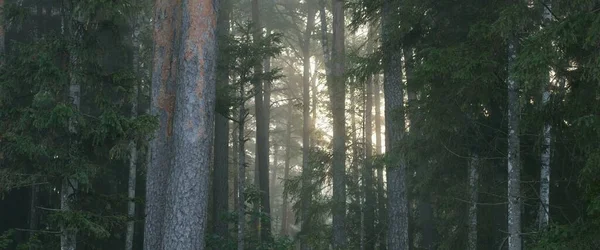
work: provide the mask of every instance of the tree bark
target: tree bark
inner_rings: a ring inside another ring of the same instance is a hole
[[[69,51],[69,64],[70,68],[69,77],[69,97],[75,110],[80,110],[81,86],[80,78],[78,80],[80,62],[79,64],[79,57],[75,49],[74,50]],[[73,197],[78,187],[78,181],[70,176],[66,176],[63,178],[60,196],[61,194],[61,210],[64,212],[68,212],[72,210]],[[63,225],[61,227],[61,250],[76,250],[76,240],[77,228],[70,225]],[[69,34],[71,38],[76,44],[82,40],[82,34],[79,26],[73,18],[72,13],[74,6],[68,6],[66,10],[68,11],[68,23],[67,25]],[[71,143],[72,145],[70,150],[76,150],[79,143],[77,136],[77,127],[76,120],[71,119],[69,122],[69,131],[72,137]],[[63,23],[65,22],[63,18]]]
[[[164,227],[166,201],[166,190],[171,170],[173,150],[173,120],[175,104],[175,91],[179,64],[170,62],[177,60],[176,54],[179,46],[172,38],[180,31],[180,16],[178,4],[174,1],[162,0],[156,0],[154,14],[154,35],[153,68],[151,92],[151,114],[158,116],[159,126],[150,145],[151,160],[147,168],[146,177],[146,212],[144,236],[144,249],[163,249]]]
[[[255,180],[261,192],[260,199],[260,211],[265,214],[270,215],[269,192],[269,168],[268,127],[269,124],[266,110],[268,106],[265,105],[264,92],[263,86],[267,85],[259,77],[254,77],[253,82],[255,90],[255,102],[256,124],[256,168],[258,180]],[[255,42],[262,40],[262,26],[259,18],[260,14],[259,9],[258,0],[252,0],[252,21],[254,25],[253,38]],[[260,233],[260,241],[270,239],[270,220],[263,220],[259,222],[255,217],[255,225]],[[259,59],[254,68],[256,75],[263,73],[263,66]]]
[[[129,144],[129,161],[128,196],[128,209],[127,213],[128,217],[125,240],[125,250],[132,250],[133,248],[135,225],[135,220],[136,202],[135,204],[136,190],[137,172],[138,148],[135,139],[132,139]],[[132,63],[132,67],[137,80],[137,82],[133,87],[133,92],[131,104],[131,118],[134,119],[138,116],[138,105],[139,91],[141,83],[140,82],[142,74],[140,68],[140,48],[141,44],[140,37],[140,29],[142,22],[142,13],[136,13],[131,24],[132,28],[132,52],[133,56]]]
[[[386,244],[385,227],[387,219],[385,204],[385,196],[383,171],[383,167],[379,167],[377,170],[377,184],[378,216],[379,221],[377,231],[379,232],[378,237],[379,244],[378,249],[386,250]],[[379,74],[375,74],[373,79],[374,95],[375,116],[374,120],[375,120],[376,155],[381,155],[383,152],[382,148],[381,131],[381,113],[380,90],[380,80]]]
[[[345,228],[346,204],[345,165],[346,156],[345,149],[346,136],[345,119],[345,45],[345,27],[344,2],[341,0],[332,0],[333,10],[333,36],[331,69],[332,77],[332,81],[329,85],[329,89],[333,119],[333,162],[332,166],[333,170],[333,208],[332,212],[333,216],[333,249],[345,249],[347,244]]]
[[[399,148],[401,142],[403,137],[405,127],[403,101],[404,92],[403,94],[401,63],[401,49],[394,46],[394,42],[391,37],[393,33],[397,31],[397,25],[395,25],[395,9],[393,6],[396,2],[389,0],[384,0],[383,4],[382,23],[382,37],[384,56],[383,60],[384,74],[385,121],[386,127],[386,148],[388,160],[387,168],[388,218],[388,248],[394,250],[400,250],[409,249],[408,224],[408,205],[406,185],[406,166]]]
[[[372,109],[373,81],[372,76],[368,76],[366,83],[365,122],[365,166],[363,175],[365,199],[364,214],[364,229],[366,236],[365,249],[370,250],[375,249],[376,236],[374,224],[375,216],[376,197],[373,190],[373,179],[372,156],[373,145],[372,144]],[[367,49],[368,53],[372,53],[374,45],[374,41],[371,39],[375,32],[372,23],[369,27],[369,31],[368,35],[369,39]]]
[[[229,122],[226,114],[221,114],[217,112],[215,115],[214,156],[213,185],[213,200],[212,213],[214,217],[213,233],[222,238],[227,239],[229,235],[228,223],[224,215],[228,212],[229,192],[229,132]],[[220,0],[221,9],[217,21],[217,38],[224,46],[229,34],[229,4],[227,0]],[[225,90],[229,83],[229,71],[227,66],[226,53],[226,47],[220,46],[218,51],[219,55],[218,62],[220,70],[217,73],[217,84],[219,89]],[[219,110],[228,110],[228,108],[219,107]],[[228,105],[224,103],[216,105]]]
[[[477,228],[478,220],[477,206],[478,202],[478,194],[479,190],[478,185],[479,175],[478,171],[479,165],[479,158],[477,155],[473,155],[469,163],[469,192],[470,202],[468,212],[469,223],[468,224],[468,250],[477,250],[477,238],[478,232]]]
[[[517,39],[510,38],[508,46],[508,100],[507,104],[508,116],[508,155],[507,159],[508,167],[508,232],[509,236],[508,241],[508,250],[522,250],[521,231],[521,206],[522,202],[520,196],[520,183],[521,171],[520,163],[519,112],[520,112],[518,90],[519,92],[519,85],[515,78],[513,70],[514,64],[516,57],[516,53]]]
[[[245,149],[245,140],[244,136],[245,132],[245,121],[247,112],[245,108],[245,92],[244,85],[240,83],[240,102],[238,114],[238,145],[239,149],[238,154],[238,177],[237,181],[238,191],[238,235],[237,242],[238,250],[244,250],[245,246],[244,247],[245,227],[246,222],[245,211],[245,202],[246,200],[244,190],[245,192],[245,182],[246,164],[245,160],[246,156]]]
[[[309,211],[312,198],[310,190],[308,190],[311,184],[310,175],[311,177],[311,170],[309,165],[310,145],[311,128],[310,109],[310,56],[310,41],[315,19],[315,10],[307,3],[307,18],[306,29],[303,36],[302,52],[303,58],[303,76],[302,93],[303,109],[302,160],[302,172],[303,176],[302,181],[302,198],[301,208],[302,230],[305,234],[309,229],[310,222]],[[301,241],[301,250],[310,249],[304,238]]]
[[[544,229],[548,226],[550,209],[550,194],[551,152],[552,126],[548,120],[546,120],[543,126],[543,133],[540,176],[540,204],[538,212],[538,223],[539,229]],[[542,103],[541,101],[542,109],[546,107],[550,99],[550,92],[551,82],[548,73],[548,81],[544,84],[544,88],[542,94]],[[544,12],[543,16],[544,22],[551,22],[553,19],[552,15],[550,11],[551,3],[547,3],[544,7]]]
[[[293,104],[291,99],[288,99],[287,110],[288,117],[286,126],[286,130],[285,145],[286,143],[284,174],[284,181],[287,181],[289,178],[290,165],[291,151],[291,144],[292,124],[292,120]],[[285,236],[289,236],[288,208],[289,206],[288,196],[286,192],[283,192],[283,199],[281,211],[282,211],[281,235]]]
[[[152,109],[161,119],[160,127],[152,149],[153,161],[148,171],[148,203],[147,236],[152,237],[160,237],[160,239],[147,238],[146,249],[204,249],[207,208],[208,204],[209,173],[214,133],[215,87],[216,56],[217,52],[216,37],[218,4],[211,0],[183,0],[181,3],[163,0],[157,0],[155,7],[155,50],[154,65]],[[170,173],[165,173],[164,169],[170,169]],[[166,189],[166,196],[156,193],[163,193]],[[156,218],[157,214],[164,218]]]

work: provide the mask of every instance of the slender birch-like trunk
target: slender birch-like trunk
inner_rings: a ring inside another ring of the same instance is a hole
[[[75,110],[80,110],[81,88],[81,83],[77,76],[79,72],[75,72],[79,69],[79,58],[75,50],[70,50],[69,54],[69,97]],[[64,213],[72,210],[72,199],[74,194],[78,187],[78,182],[76,179],[66,176],[63,180],[60,194],[61,198],[61,209]],[[67,27],[69,34],[68,34],[77,44],[81,39],[82,34],[79,25],[72,18],[72,11],[75,6],[67,6],[66,10],[68,14],[63,15],[62,23],[63,27]],[[67,225],[61,225],[61,250],[76,250],[76,240],[77,228]],[[76,150],[78,146],[77,132],[77,125],[75,120],[69,120],[69,131],[72,137],[71,144],[72,150]],[[65,17],[69,19],[64,20]],[[64,28],[62,30],[64,34]]]
[[[542,134],[543,132],[542,146],[540,178],[540,203],[538,213],[538,223],[539,229],[545,229],[549,223],[550,203],[550,185],[551,163],[551,154],[552,126],[548,120],[546,120],[543,126]],[[551,92],[550,93],[551,82],[549,76],[547,81],[544,85],[542,96],[542,103],[541,101],[542,108],[545,108],[550,100]],[[553,18],[550,10],[551,6],[548,2],[544,7],[544,12],[543,16],[544,22],[551,22]]]
[[[521,209],[522,201],[520,195],[520,186],[521,172],[520,161],[519,114],[520,110],[519,99],[519,85],[515,78],[513,69],[517,51],[516,49],[517,41],[515,38],[510,38],[508,46],[508,67],[509,71],[508,76],[508,101],[507,105],[508,113],[508,156],[507,160],[508,170],[508,232],[509,236],[508,241],[508,250],[522,250],[521,231]]]

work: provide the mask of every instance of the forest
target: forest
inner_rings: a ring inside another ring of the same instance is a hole
[[[94,250],[98,249],[151,250],[388,250],[565,250],[597,250],[600,243],[600,0],[0,0],[0,250]]]

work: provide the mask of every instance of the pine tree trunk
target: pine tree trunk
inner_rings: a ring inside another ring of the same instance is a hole
[[[287,181],[289,177],[290,166],[291,150],[292,119],[293,104],[291,99],[288,99],[287,110],[288,117],[286,126],[286,130],[285,145],[286,143],[284,174],[284,181]],[[283,194],[283,199],[281,211],[282,211],[281,236],[289,236],[289,225],[288,218],[290,217],[288,213],[288,209],[289,205],[288,196],[285,191]]]
[[[173,150],[173,120],[175,104],[175,94],[178,63],[170,64],[175,60],[178,49],[177,44],[172,38],[180,31],[178,4],[172,1],[162,0],[155,3],[154,24],[154,46],[151,95],[151,114],[159,117],[159,127],[155,134],[150,146],[151,159],[146,171],[146,212],[144,236],[144,249],[163,249],[165,211],[167,202],[166,197],[166,190],[171,170]]]
[[[129,144],[129,160],[128,193],[128,209],[127,213],[128,217],[125,240],[125,250],[132,250],[133,246],[135,225],[135,216],[136,206],[135,202],[136,194],[137,169],[138,151],[136,140],[131,140]],[[140,67],[140,47],[141,43],[140,38],[141,16],[140,18],[141,13],[139,13],[133,18],[132,27],[132,52],[133,54],[132,67],[138,81],[133,87],[133,96],[131,104],[131,117],[134,118],[138,116],[138,102],[141,76]]]
[[[378,249],[386,250],[386,239],[385,232],[387,217],[385,205],[385,196],[383,171],[383,167],[379,167],[377,170],[377,184],[378,216],[378,243],[379,241]],[[380,156],[383,152],[382,148],[381,119],[382,119],[381,114],[380,87],[380,79],[379,74],[375,74],[373,79],[374,95],[375,117],[375,133],[376,143],[375,141],[376,149],[376,154]]]
[[[477,250],[477,236],[478,232],[477,228],[478,220],[477,206],[478,202],[478,194],[479,190],[478,185],[479,175],[478,171],[479,165],[479,157],[474,154],[469,163],[469,192],[470,202],[468,212],[468,242],[468,250]]]
[[[373,86],[372,76],[367,77],[366,86],[365,119],[364,121],[366,127],[364,128],[365,134],[365,162],[363,175],[365,200],[364,213],[364,231],[366,235],[365,249],[370,250],[375,249],[376,236],[374,224],[375,216],[376,197],[373,190],[373,179],[372,156],[372,151],[373,147],[372,142],[372,98]],[[372,53],[374,40],[369,39],[368,44],[368,53]],[[373,37],[375,32],[373,25],[370,24],[368,36],[369,38]]]
[[[302,181],[302,201],[301,206],[302,230],[305,234],[309,229],[310,222],[309,211],[312,198],[309,188],[311,185],[311,172],[309,163],[311,127],[310,112],[310,63],[310,41],[315,19],[315,11],[311,6],[307,4],[307,18],[306,29],[303,36],[302,52],[303,60],[303,82],[302,89],[303,113],[302,156],[302,172],[303,176]],[[310,249],[304,238],[301,242],[301,250]]]
[[[246,146],[245,148],[246,140],[244,137],[247,111],[244,102],[246,92],[243,84],[240,84],[240,106],[238,112],[238,130],[237,134],[238,138],[238,177],[237,181],[238,191],[238,236],[237,240],[238,250],[244,250],[244,232],[246,224],[246,197],[244,192],[246,187]]]
[[[549,121],[546,120],[543,126],[543,135],[541,159],[540,182],[540,204],[538,212],[538,223],[539,229],[545,229],[549,223],[550,195],[551,152],[552,126]],[[549,76],[548,81],[544,85],[544,89],[542,93],[542,108],[546,107],[550,99],[550,88],[551,84]],[[553,18],[550,10],[551,6],[548,2],[544,8],[544,14],[543,16],[544,22],[551,22]]]
[[[152,163],[148,170],[148,177],[146,249],[204,249],[206,219],[208,203],[209,171],[212,155],[215,101],[216,37],[217,7],[212,0],[194,1],[185,0],[180,4],[164,0],[158,0],[155,5],[155,47],[152,102],[153,114],[159,115],[160,127],[152,148]],[[162,169],[170,169],[170,173],[165,173]],[[166,196],[159,194],[166,191]],[[161,237],[156,240],[151,237]]]
[[[71,50],[69,53],[69,63],[70,67],[69,78],[69,99],[72,101],[73,109],[80,110],[81,87],[80,79],[78,79],[79,59],[76,50]],[[78,187],[78,183],[76,179],[66,176],[63,180],[60,194],[61,196],[61,211],[66,212],[71,211],[73,196]],[[76,250],[76,239],[77,229],[69,225],[61,225],[61,250]],[[71,38],[77,43],[82,40],[81,38],[82,34],[80,28],[71,15],[74,6],[68,6],[67,10],[69,14],[67,22],[69,22],[67,25]],[[69,120],[69,131],[75,139],[71,141],[72,146],[72,150],[77,150],[78,145],[77,132],[78,134],[76,120]]]
[[[260,198],[260,211],[265,214],[270,214],[269,199],[269,168],[268,135],[268,120],[265,103],[263,86],[267,85],[261,80],[255,77],[253,83],[255,90],[255,102],[256,124],[256,175],[259,179],[254,181],[257,183],[261,193]],[[259,9],[258,0],[252,0],[252,21],[254,25],[253,37],[254,41],[258,41],[262,39],[262,26],[259,18],[260,14]],[[254,218],[256,228],[260,233],[260,241],[270,239],[270,224],[269,220],[258,221],[258,218]],[[263,72],[263,64],[259,61],[254,68],[256,75]],[[258,225],[263,223],[265,225]]]
[[[409,221],[408,205],[406,183],[406,165],[402,158],[399,148],[404,132],[404,120],[403,97],[404,96],[402,84],[401,61],[402,56],[400,48],[395,48],[391,35],[397,31],[396,25],[393,23],[395,10],[392,6],[395,2],[388,0],[384,0],[383,4],[382,23],[382,39],[384,55],[383,61],[384,73],[385,122],[386,126],[386,149],[388,156],[387,174],[388,212],[388,248],[392,250],[403,250],[408,249],[409,245],[408,225]]]
[[[245,182],[246,164],[245,160],[246,156],[245,149],[245,121],[247,113],[244,102],[245,96],[245,92],[243,84],[240,84],[240,104],[238,114],[238,145],[239,149],[238,154],[238,177],[237,181],[238,191],[238,235],[237,242],[238,250],[244,250],[245,247],[244,244],[246,218],[245,213],[245,202],[246,200],[244,190],[245,192]]]
[[[519,114],[520,110],[518,93],[519,87],[512,70],[516,56],[516,47],[517,39],[511,38],[508,47],[508,60],[509,64],[508,83],[508,101],[507,105],[508,113],[508,198],[508,250],[522,250],[521,233],[521,205],[522,203],[520,195],[520,163]]]
[[[213,233],[222,238],[227,239],[229,235],[228,223],[225,217],[228,211],[229,193],[229,133],[229,121],[225,114],[215,113],[214,157],[213,184],[213,200],[212,213],[214,217]],[[221,10],[218,16],[217,25],[217,39],[225,46],[229,33],[229,10],[228,1],[220,0]],[[227,67],[226,54],[226,47],[220,46],[218,63],[220,69],[217,73],[217,88],[221,90],[226,91],[229,81],[229,72]],[[218,110],[228,110],[223,107],[218,107]],[[222,103],[216,104],[223,106],[228,104]]]
[[[331,68],[332,80],[328,87],[329,89],[333,119],[333,158],[332,162],[333,176],[333,207],[332,211],[333,219],[333,250],[346,249],[347,242],[345,228],[346,206],[345,162],[346,158],[345,147],[346,138],[345,117],[345,42],[344,2],[341,0],[332,0],[333,12],[333,35]]]

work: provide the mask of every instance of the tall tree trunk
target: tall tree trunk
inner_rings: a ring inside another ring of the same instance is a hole
[[[144,249],[162,249],[164,239],[164,226],[166,203],[166,189],[171,170],[173,150],[173,120],[175,105],[175,94],[177,74],[179,65],[170,63],[175,60],[179,45],[172,38],[180,32],[179,13],[179,6],[175,1],[157,0],[155,4],[154,15],[154,41],[151,100],[151,114],[158,116],[160,125],[151,142],[150,149],[151,159],[146,171],[146,211],[144,237]]]
[[[291,99],[288,99],[287,110],[288,118],[287,116],[286,133],[285,140],[286,148],[285,152],[284,181],[287,181],[289,177],[290,166],[291,150],[292,119],[293,104]],[[289,224],[288,220],[289,216],[288,211],[289,204],[287,192],[283,192],[283,199],[281,211],[282,211],[281,226],[281,236],[289,236]]]
[[[79,71],[79,57],[75,49],[74,50],[69,51],[69,63],[70,67],[69,78],[69,99],[72,101],[73,109],[80,110],[81,86],[80,78],[78,80]],[[61,209],[63,212],[67,212],[71,211],[73,196],[78,187],[78,181],[70,176],[66,176],[63,180],[60,194],[61,196]],[[76,250],[76,240],[77,228],[67,225],[61,225],[61,250]],[[68,15],[67,26],[70,37],[78,46],[81,39],[82,34],[78,23],[73,19],[72,14],[74,6],[67,6]],[[69,120],[69,131],[72,137],[71,145],[71,150],[76,151],[79,143],[77,136],[77,125],[75,120]],[[75,154],[77,152],[71,152]]]
[[[212,154],[215,101],[216,37],[216,23],[218,6],[211,0],[197,1],[185,0],[181,3],[163,0],[157,0],[155,7],[155,49],[153,81],[153,95],[152,102],[153,114],[157,114],[161,120],[160,127],[152,149],[153,161],[148,171],[148,204],[147,234],[161,239],[147,239],[146,249],[204,249],[207,208],[208,204],[209,170]],[[170,169],[170,173],[163,176],[164,172],[156,167]],[[166,196],[156,194],[166,192]],[[155,218],[159,221],[149,221]],[[160,214],[163,218],[156,218]]]
[[[229,192],[229,131],[229,123],[226,112],[229,110],[225,103],[217,103],[220,107],[217,108],[226,114],[215,113],[214,157],[213,184],[213,200],[212,213],[214,217],[213,233],[224,239],[228,238],[229,234],[228,223],[224,215],[228,212]],[[226,57],[227,52],[225,46],[229,33],[229,2],[226,0],[220,0],[221,10],[218,15],[217,26],[217,38],[223,46],[219,46],[219,57],[218,62],[220,70],[217,73],[217,88],[222,91],[226,91],[229,80],[229,72]]]
[[[237,183],[238,189],[238,236],[237,240],[238,250],[244,250],[244,232],[246,224],[246,197],[244,192],[246,187],[246,139],[244,138],[246,119],[247,113],[244,101],[246,93],[244,89],[244,85],[240,83],[240,106],[238,112],[238,130],[237,134],[238,138],[238,175]]]
[[[278,168],[278,154],[279,149],[277,145],[273,145],[273,161],[271,174],[270,181],[270,192],[271,196],[270,199],[271,203],[270,205],[273,209],[275,206],[275,198],[277,182]],[[275,217],[273,214],[273,218]]]
[[[311,128],[310,111],[310,56],[310,41],[315,19],[315,10],[307,3],[307,11],[308,11],[306,27],[303,38],[302,50],[303,62],[303,83],[302,87],[303,115],[302,154],[302,172],[303,176],[302,181],[302,200],[301,207],[302,230],[305,234],[309,230],[310,220],[309,213],[310,205],[312,198],[309,188],[311,184],[311,170],[309,165],[310,143]],[[305,239],[301,239],[301,249],[310,249]]]
[[[473,155],[469,163],[469,192],[470,202],[468,212],[468,242],[468,250],[477,250],[477,238],[478,230],[477,232],[478,216],[477,210],[478,198],[478,194],[479,190],[478,185],[479,175],[478,171],[479,165],[479,158],[477,155]]]
[[[29,229],[34,230],[36,230],[38,226],[37,215],[37,201],[38,185],[32,185],[30,192],[30,203],[29,224]],[[34,237],[35,233],[33,231],[29,233],[29,238],[30,240]],[[35,245],[34,247],[33,245],[28,248],[31,250],[35,249]]]
[[[541,159],[540,182],[540,204],[538,212],[538,223],[539,229],[545,229],[549,223],[550,195],[551,152],[552,126],[548,120],[546,120],[543,126],[543,135]],[[548,76],[548,81],[544,83],[544,88],[542,94],[542,108],[546,107],[550,99],[550,92],[551,82]],[[550,11],[551,3],[547,3],[544,7],[544,12],[543,16],[544,22],[551,22],[553,18]]]
[[[256,168],[258,180],[255,180],[259,187],[261,193],[260,197],[261,211],[265,214],[270,214],[269,199],[269,168],[268,135],[268,120],[263,92],[263,86],[265,85],[261,79],[255,77],[253,83],[255,90],[255,102],[256,124]],[[259,9],[258,0],[252,0],[252,20],[254,24],[253,38],[255,42],[262,40],[262,26],[259,18],[260,14]],[[256,228],[260,233],[260,240],[268,240],[270,237],[270,221],[266,220],[258,221],[258,218],[254,218]],[[263,65],[259,60],[254,68],[257,75],[263,73]],[[264,224],[265,225],[257,225],[257,223]]]
[[[129,142],[129,165],[128,188],[128,209],[127,213],[128,217],[125,240],[125,250],[132,250],[133,246],[135,225],[135,217],[136,205],[135,201],[136,193],[137,169],[138,149],[136,141],[134,139]],[[134,118],[138,116],[138,104],[142,73],[140,67],[140,48],[141,44],[140,35],[141,31],[140,30],[142,23],[142,13],[136,13],[131,23],[132,29],[132,54],[133,52],[132,67],[136,76],[137,82],[133,87],[133,94],[131,106],[131,117]]]
[[[346,205],[345,164],[346,157],[345,148],[346,135],[345,120],[345,45],[345,27],[344,2],[341,0],[332,0],[333,10],[333,35],[331,71],[332,75],[332,81],[329,85],[330,98],[333,117],[333,162],[332,166],[333,170],[333,208],[332,212],[333,216],[333,247],[335,250],[340,249],[345,249],[347,244],[345,229]]]
[[[519,85],[515,78],[513,70],[516,54],[517,39],[510,38],[508,46],[508,101],[507,105],[508,115],[508,156],[507,160],[508,166],[508,232],[509,236],[508,241],[508,250],[522,250],[521,231],[521,207],[522,201],[520,195],[520,180],[521,174],[520,163],[519,112],[520,112],[519,97]]]
[[[378,237],[379,245],[379,249],[386,250],[386,239],[385,232],[387,217],[385,205],[385,196],[383,171],[383,167],[380,166],[377,170],[377,189],[378,211],[378,222],[379,220],[377,231],[379,232]],[[382,119],[381,114],[380,89],[380,76],[378,72],[373,79],[374,93],[375,119],[374,117],[375,122],[376,154],[380,156],[383,152],[382,148],[381,119]]]
[[[376,197],[374,193],[373,186],[372,149],[373,151],[372,138],[372,111],[373,81],[372,76],[368,76],[366,83],[365,124],[365,165],[363,176],[365,190],[364,223],[365,227],[364,228],[366,235],[365,249],[370,250],[375,249],[376,236],[374,224],[375,216]],[[369,27],[369,31],[368,35],[369,39],[367,49],[369,54],[373,52],[374,42],[371,38],[373,37],[375,32],[373,23]]]
[[[240,204],[239,200],[238,185],[238,180],[239,172],[238,168],[239,160],[239,147],[238,130],[237,126],[233,126],[236,122],[232,122],[233,125],[229,127],[232,129],[232,149],[231,153],[232,157],[231,165],[232,171],[234,174],[233,178],[231,178],[233,183],[233,211],[238,211],[238,207]]]
[[[317,111],[318,107],[317,92],[318,92],[317,87],[318,72],[318,68],[315,68],[313,74],[312,73],[311,86],[311,97],[312,101],[311,106],[312,104],[311,114],[312,112],[311,119],[311,124],[310,128],[311,136],[310,143],[311,147],[315,147],[317,140],[316,129]]]
[[[356,212],[360,216],[359,223],[359,235],[360,249],[363,250],[364,246],[365,237],[363,215],[363,205],[362,201],[363,197],[362,191],[360,185],[360,177],[359,164],[360,156],[359,143],[357,139],[357,135],[358,131],[356,124],[356,97],[355,93],[356,89],[355,87],[350,87],[349,92],[350,105],[349,109],[350,119],[350,133],[351,137],[350,142],[352,150],[352,157],[350,169],[351,171],[350,175],[352,179],[352,182],[356,184],[357,186],[354,197],[351,196],[350,200],[354,198],[353,204],[354,202],[356,207]]]
[[[260,186],[262,197],[261,199],[262,213],[269,217],[263,217],[261,223],[261,238],[264,240],[271,240],[272,220],[271,212],[269,172],[270,166],[269,167],[270,159],[270,132],[269,130],[270,126],[271,82],[266,80],[263,84],[264,88],[263,115],[264,115],[263,126],[263,138],[264,145],[262,145],[262,151],[264,162],[260,167]],[[271,72],[271,62],[268,56],[264,61],[264,72]],[[269,29],[266,34],[270,34]]]
[[[237,181],[238,191],[238,235],[237,242],[238,250],[245,250],[244,241],[245,233],[244,235],[246,221],[245,210],[245,182],[246,164],[245,160],[246,156],[245,149],[245,121],[247,114],[244,101],[245,97],[245,92],[244,85],[240,83],[240,103],[238,113],[238,145],[239,149],[238,154],[238,177]]]
[[[390,0],[384,0],[383,4],[382,23],[382,39],[384,55],[383,59],[384,77],[385,116],[386,134],[386,149],[389,160],[387,165],[388,221],[388,248],[394,250],[400,250],[409,249],[408,223],[409,219],[406,183],[406,165],[403,159],[399,148],[404,133],[405,127],[403,101],[404,92],[403,94],[401,63],[401,49],[394,46],[395,41],[392,40],[392,36],[397,30],[395,23],[395,10],[394,6],[395,2]]]

